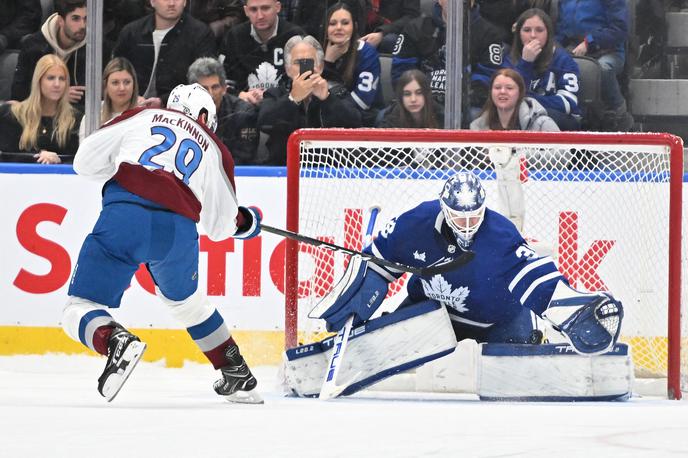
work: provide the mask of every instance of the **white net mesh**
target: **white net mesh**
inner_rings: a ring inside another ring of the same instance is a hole
[[[363,213],[371,206],[381,206],[378,229],[390,218],[424,201],[437,198],[443,182],[457,170],[469,170],[479,176],[487,190],[487,206],[506,213],[505,201],[499,197],[495,168],[487,153],[497,145],[506,146],[520,161],[518,180],[522,185],[525,201],[523,235],[556,258],[560,270],[575,288],[588,291],[609,290],[624,304],[625,316],[622,326],[622,341],[630,343],[638,377],[667,377],[669,305],[670,145],[636,135],[611,144],[599,143],[599,136],[578,135],[562,144],[558,137],[546,134],[523,136],[525,142],[509,141],[519,135],[491,133],[489,143],[479,141],[476,133],[458,131],[454,138],[445,131],[439,140],[429,133],[426,141],[404,141],[410,136],[419,136],[412,131],[394,131],[369,142],[355,137],[371,137],[369,130],[360,135],[348,130],[342,137],[332,140],[303,139],[300,144],[298,190],[298,233],[360,250]],[[306,318],[308,311],[332,288],[343,272],[346,256],[300,244],[298,260],[298,334],[300,342],[309,342],[321,336],[322,324]],[[392,289],[383,310],[393,308],[404,296],[402,278]],[[685,270],[688,264],[686,231],[683,227],[683,252],[671,254],[679,257]],[[681,374],[688,374],[688,351],[682,351]],[[682,288],[683,305],[688,303],[687,288]],[[682,336],[688,336],[687,325],[681,323]],[[688,349],[686,337],[678,343],[684,350]],[[681,219],[670,222],[678,230]],[[686,375],[681,375],[684,388],[688,385]],[[681,320],[678,312],[671,320]]]

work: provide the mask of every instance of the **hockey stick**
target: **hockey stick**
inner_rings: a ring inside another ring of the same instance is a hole
[[[340,329],[334,339],[334,345],[331,357],[329,358],[327,371],[319,395],[319,400],[327,400],[338,396],[346,388],[346,384],[336,385],[336,379],[340,369],[343,358],[348,342],[354,319],[354,314],[350,314],[341,330]],[[380,209],[376,206],[369,209],[370,214],[366,231],[363,242],[363,246],[366,247],[372,243],[372,237],[376,219]]]
[[[360,256],[363,260],[398,271],[407,272],[415,275],[424,276],[431,276],[449,271],[466,264],[472,260],[474,256],[474,252],[470,251],[465,251],[457,257],[442,263],[425,267],[414,267],[380,258],[373,255],[354,250],[334,244],[282,229],[261,224],[261,230],[322,248],[351,255]]]

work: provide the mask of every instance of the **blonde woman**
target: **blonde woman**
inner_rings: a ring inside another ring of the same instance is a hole
[[[54,164],[72,161],[78,147],[78,134],[77,127],[82,115],[69,104],[69,76],[67,68],[63,61],[56,55],[48,54],[39,59],[34,70],[29,97],[21,102],[3,105],[0,109],[0,151],[16,153],[20,152],[27,153],[20,160],[27,162],[37,162],[43,164]]]
[[[111,60],[106,66],[103,72],[103,99],[101,111],[101,118],[99,126],[114,118],[124,112],[137,106],[140,98],[138,95],[138,85],[135,71],[133,66],[127,58],[117,57]],[[79,138],[81,142],[84,139],[86,130],[86,116],[83,117],[79,131]]]

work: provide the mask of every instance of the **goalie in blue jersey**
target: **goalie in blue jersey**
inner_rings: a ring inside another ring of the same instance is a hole
[[[367,251],[378,257],[405,265],[421,267],[440,264],[459,255],[462,250],[471,250],[476,254],[469,264],[429,277],[411,275],[407,285],[408,296],[398,309],[429,301],[440,304],[447,309],[457,340],[473,339],[479,342],[500,343],[539,343],[541,334],[535,329],[533,312],[551,323],[580,354],[591,355],[605,353],[613,347],[619,335],[623,311],[621,303],[605,292],[584,293],[572,289],[549,256],[541,257],[530,248],[517,229],[507,218],[485,206],[485,190],[476,176],[466,172],[459,172],[447,180],[438,199],[425,202],[391,220],[377,236]],[[328,331],[341,329],[349,315],[354,314],[354,326],[369,319],[385,298],[389,284],[404,273],[363,261],[351,277],[350,285],[321,316],[326,322]]]

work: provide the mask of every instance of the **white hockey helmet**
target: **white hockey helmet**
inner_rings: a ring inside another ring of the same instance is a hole
[[[207,113],[207,122],[204,124],[214,132],[217,126],[217,120],[216,107],[211,95],[204,87],[197,83],[186,85],[181,84],[175,87],[171,92],[167,102],[167,108],[176,110],[185,114],[197,121],[201,113]]]
[[[486,194],[478,178],[470,172],[459,172],[447,180],[440,195],[440,204],[447,223],[457,237],[457,241],[463,248],[467,248],[472,242],[473,237],[478,230],[484,219]]]

